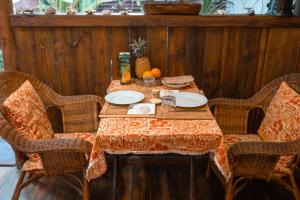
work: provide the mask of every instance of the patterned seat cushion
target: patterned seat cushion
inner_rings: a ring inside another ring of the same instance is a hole
[[[284,82],[283,82],[276,93],[269,106],[265,114],[265,116],[258,130],[258,134],[263,141],[268,142],[282,142],[291,141],[296,139],[300,137],[300,95],[292,89]],[[294,161],[295,157],[293,156],[281,156],[274,171],[284,173],[286,168]]]
[[[234,144],[240,142],[256,142],[260,141],[269,142],[280,142],[291,141],[297,139],[300,135],[300,95],[290,88],[287,84],[283,82],[272,100],[269,107],[266,112],[265,116],[260,127],[259,126],[258,135],[254,135],[250,134],[246,135],[224,135],[223,139],[220,146],[215,153],[211,154],[216,164],[221,172],[225,177],[227,181],[231,174],[228,162],[227,153],[228,149]],[[290,173],[289,169],[289,165],[294,161],[295,157],[290,155],[280,156],[278,163],[275,167],[274,172],[284,174]]]
[[[95,133],[56,133],[58,134],[54,134],[54,138],[59,139],[80,139],[85,140],[91,143],[92,144],[94,144],[96,136],[95,137]],[[43,170],[43,166],[41,160],[39,159],[34,161],[28,160],[23,164],[22,169],[24,171],[30,171]],[[89,157],[88,155],[87,157]]]
[[[25,161],[25,162],[22,167],[22,171],[38,171],[43,170],[43,166],[41,160],[40,159],[33,161],[29,160]]]
[[[222,174],[227,178],[229,177],[230,173],[230,169],[229,167],[227,153],[229,149],[233,144],[241,142],[260,142],[261,140],[259,136],[255,134],[238,135],[236,134],[226,134],[228,135],[224,135],[222,142],[215,154],[211,154],[211,156],[213,156],[216,162],[215,162]]]
[[[43,104],[39,96],[29,81],[27,80],[13,93],[5,100],[2,106],[3,113],[7,119],[14,127],[16,131],[31,140],[49,139],[53,138],[54,134],[52,127]],[[39,159],[37,154],[28,154],[30,161],[35,161]]]

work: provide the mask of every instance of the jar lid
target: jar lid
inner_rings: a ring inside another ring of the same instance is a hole
[[[121,52],[120,51],[119,56],[130,56],[130,52]]]

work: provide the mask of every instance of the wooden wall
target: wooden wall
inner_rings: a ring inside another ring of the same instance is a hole
[[[0,0],[0,49],[2,50],[3,54],[3,60],[6,67],[12,70],[16,70],[16,49],[12,30],[11,28],[9,15],[12,11],[11,1],[4,0]]]
[[[191,74],[195,77],[198,85],[203,88],[208,97],[223,97],[246,98],[252,95],[268,82],[279,76],[289,73],[300,72],[300,19],[295,17],[290,18],[260,17],[215,17],[195,16],[191,17],[181,16],[113,16],[109,17],[97,16],[92,17],[82,16],[71,17],[67,16],[37,16],[33,17],[11,16],[11,25],[16,46],[17,61],[17,70],[31,74],[45,82],[58,92],[65,95],[80,94],[94,94],[105,95],[107,87],[111,80],[118,78],[118,52],[129,50],[129,44],[133,38],[144,37],[150,41],[148,53],[152,66],[161,68],[164,76]]]

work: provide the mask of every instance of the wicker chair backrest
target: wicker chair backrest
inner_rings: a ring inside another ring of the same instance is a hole
[[[0,104],[2,105],[6,98],[16,90],[27,80],[29,80],[39,95],[46,108],[47,108],[54,105],[52,101],[52,99],[58,98],[60,96],[45,84],[29,75],[20,72],[10,71],[5,71],[0,73]]]
[[[251,98],[250,97],[250,101],[252,101],[254,106],[262,108],[265,112],[268,107],[269,107],[271,101],[279,87],[282,82],[284,81],[292,88],[297,92],[300,93],[300,73],[295,73],[297,74],[289,74],[278,78],[272,81],[266,85],[257,93]]]
[[[240,134],[255,133],[257,127],[249,127],[249,115],[251,111],[260,108],[264,112],[265,112],[279,87],[284,80],[291,88],[293,88],[296,92],[300,93],[300,72],[295,74],[289,74],[278,78],[265,85],[263,88],[252,97],[247,99],[240,99],[220,98],[210,99],[209,102],[210,107],[213,109],[214,115],[219,125],[222,130],[223,134]],[[255,120],[261,118],[256,116]]]

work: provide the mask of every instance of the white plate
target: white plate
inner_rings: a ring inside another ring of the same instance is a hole
[[[177,85],[173,84],[167,84],[163,81],[165,80],[162,80],[162,84],[169,87],[174,89],[178,89],[183,88],[191,84],[192,83],[188,83],[179,85],[175,84]]]
[[[120,90],[122,91],[118,91],[112,92],[106,95],[105,98],[106,101],[113,104],[124,105],[137,103],[143,100],[144,99],[144,95],[143,93],[131,90]]]
[[[191,108],[194,107],[198,107],[207,104],[208,100],[205,96],[196,93],[186,92],[180,92],[180,93],[176,95],[176,106],[181,107],[187,107]]]

